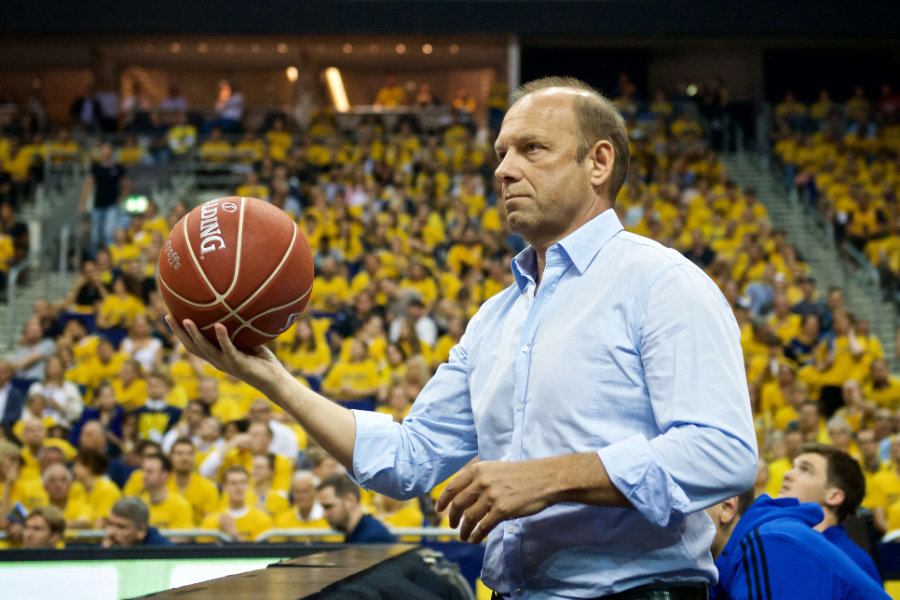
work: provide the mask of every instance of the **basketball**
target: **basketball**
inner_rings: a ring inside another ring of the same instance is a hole
[[[205,202],[185,215],[172,230],[159,257],[158,281],[161,294],[169,311],[179,323],[189,317],[208,338],[216,344],[214,325],[221,322],[225,325],[235,346],[245,350],[272,340],[292,326],[306,306],[310,296],[314,274],[313,260],[307,240],[289,214],[262,200],[245,197],[224,197]]]

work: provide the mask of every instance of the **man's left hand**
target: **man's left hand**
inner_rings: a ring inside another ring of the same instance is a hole
[[[486,461],[471,463],[462,469],[447,486],[437,501],[436,510],[442,511],[449,506],[449,519],[451,527],[460,526],[460,540],[479,544],[495,526],[505,520],[534,514],[553,504],[541,483],[545,474],[538,465],[539,461],[511,462]]]

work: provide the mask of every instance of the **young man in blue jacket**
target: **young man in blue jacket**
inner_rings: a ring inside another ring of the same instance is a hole
[[[719,572],[719,581],[712,590],[711,599],[750,600],[886,600],[890,598],[879,584],[863,571],[842,551],[812,528],[825,518],[822,509],[814,503],[801,504],[794,498],[773,499],[765,494],[753,502],[753,491],[732,498],[706,509],[717,529],[711,549]]]
[[[785,474],[779,494],[779,498],[795,498],[800,502],[814,502],[822,508],[825,518],[813,528],[822,532],[827,539],[836,545],[879,584],[882,583],[881,575],[871,556],[848,537],[843,523],[846,518],[856,512],[865,495],[865,478],[859,463],[848,454],[828,445],[817,443],[809,443],[802,446],[798,455],[793,462],[793,467]]]

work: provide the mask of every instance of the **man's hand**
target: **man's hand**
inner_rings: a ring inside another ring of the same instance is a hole
[[[535,469],[532,461],[518,462],[499,462],[489,461],[471,463],[462,469],[446,487],[438,499],[435,509],[440,512],[449,507],[449,519],[451,527],[457,527],[461,521],[460,540],[479,544],[491,530],[504,520],[535,514],[552,504],[542,486],[535,484]]]
[[[461,524],[459,539],[477,544],[481,542],[493,528],[505,520],[533,515],[554,504],[565,502],[575,502],[603,506],[631,507],[630,503],[611,482],[603,465],[596,453],[590,452],[516,462],[471,462],[457,473],[438,499],[435,508],[439,513],[449,507],[449,520],[452,528]]]
[[[214,326],[217,340],[220,347],[216,348],[203,334],[190,319],[186,319],[182,325],[178,324],[172,315],[167,315],[166,320],[172,330],[189,352],[202,358],[221,371],[228,373],[246,382],[260,391],[266,396],[270,396],[275,382],[279,376],[287,372],[271,351],[263,346],[259,346],[247,352],[240,351],[232,343],[224,325],[218,323]]]
[[[226,513],[222,513],[218,520],[219,529],[233,538],[238,540],[239,533],[235,519],[230,515]]]

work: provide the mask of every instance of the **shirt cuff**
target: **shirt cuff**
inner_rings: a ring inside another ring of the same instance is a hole
[[[348,473],[361,487],[366,487],[366,483],[382,470],[392,467],[394,463],[394,453],[384,452],[386,445],[385,440],[391,436],[394,422],[390,414],[359,410],[352,410],[356,423],[356,435],[353,456],[353,473]]]
[[[612,483],[631,503],[635,509],[649,521],[658,527],[668,527],[679,526],[689,502],[687,495],[660,465],[654,455],[650,444],[642,435],[636,434],[626,439],[602,449],[597,452]]]

